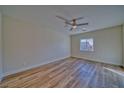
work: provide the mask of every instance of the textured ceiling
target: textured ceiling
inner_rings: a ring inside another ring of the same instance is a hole
[[[89,26],[85,27],[87,31],[93,31],[99,29],[101,29],[114,26],[123,24],[124,22],[124,6],[88,6],[84,5],[80,6],[61,6],[57,5],[59,6],[0,6],[1,9],[2,7],[2,13],[5,15],[11,16],[19,19],[22,20],[28,21],[36,24],[42,26],[42,25],[48,27],[52,29],[57,29],[55,30],[66,32],[64,33],[71,34],[82,33],[85,31],[82,31],[83,27],[79,27],[81,28],[76,30],[78,31],[74,31],[70,32],[67,28],[64,28],[64,22],[61,20],[56,18],[56,15],[59,15],[68,19],[73,19],[71,18],[83,16],[84,18],[84,19],[79,21],[79,23],[84,22],[89,22]]]

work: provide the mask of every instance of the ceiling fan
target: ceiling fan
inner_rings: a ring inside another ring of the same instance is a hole
[[[72,26],[70,29],[71,32],[72,30],[78,28],[76,27],[81,26],[88,25],[88,23],[85,23],[77,24],[77,21],[83,19],[85,17],[80,17],[72,19],[73,20],[68,20],[63,17],[59,16],[56,16],[56,17],[65,21],[66,27],[68,25]]]

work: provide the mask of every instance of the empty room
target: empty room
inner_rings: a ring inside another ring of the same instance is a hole
[[[94,5],[44,5],[27,5],[23,6],[15,5],[1,5],[0,8],[0,87],[3,88],[124,88],[124,26],[124,6],[114,5],[103,5],[105,6],[99,5],[100,6]]]

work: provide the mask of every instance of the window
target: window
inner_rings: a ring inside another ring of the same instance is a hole
[[[81,39],[80,42],[80,51],[94,51],[93,44],[93,38],[89,38],[91,39]]]

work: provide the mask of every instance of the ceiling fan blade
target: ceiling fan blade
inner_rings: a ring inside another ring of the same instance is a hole
[[[65,21],[68,22],[68,20],[60,16],[56,16],[56,17]]]
[[[79,18],[74,18],[71,20],[68,21],[70,22],[74,20],[80,20],[84,18],[85,17],[77,17]]]
[[[74,29],[72,28],[69,30],[72,31]]]
[[[71,23],[66,21],[65,24],[72,25]]]
[[[83,23],[81,24],[77,24],[77,26],[88,25],[88,23]]]
[[[64,27],[68,27],[68,23],[67,25],[66,23]]]

